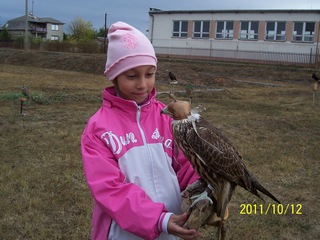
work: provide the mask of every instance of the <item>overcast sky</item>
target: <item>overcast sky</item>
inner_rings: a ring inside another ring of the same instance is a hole
[[[105,17],[105,13],[107,13],[107,26],[110,26],[113,22],[120,21],[126,22],[145,32],[148,27],[149,16],[148,14],[149,8],[158,8],[162,10],[203,10],[244,9],[320,9],[320,0],[270,0],[266,1],[256,0],[225,0],[221,1],[213,0],[113,0],[47,0],[28,0],[29,4],[28,9],[30,13],[33,10],[34,15],[41,17],[51,17],[65,23],[65,30],[67,30],[69,23],[78,17],[83,18],[86,22],[91,22],[96,30],[100,28],[104,27]],[[2,25],[7,21],[14,18],[19,17],[25,14],[25,0],[0,0],[0,25]]]

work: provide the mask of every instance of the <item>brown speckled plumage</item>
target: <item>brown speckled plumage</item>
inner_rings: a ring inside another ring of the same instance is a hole
[[[265,194],[277,202],[280,203],[271,193],[264,188],[248,170],[239,154],[228,139],[215,127],[204,119],[197,113],[193,113],[190,109],[190,104],[187,102],[174,100],[162,111],[174,119],[172,123],[173,134],[175,139],[175,142],[189,160],[200,177],[214,187],[213,194],[216,201],[216,210],[218,217],[224,216],[227,205],[231,198],[237,184],[262,199],[258,192],[259,191]],[[223,228],[223,221],[221,221],[220,232]]]

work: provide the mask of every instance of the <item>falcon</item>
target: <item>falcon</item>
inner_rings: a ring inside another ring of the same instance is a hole
[[[317,73],[313,73],[312,76],[312,77],[314,80],[315,81],[319,82],[320,84],[320,78],[315,74]]]
[[[178,101],[171,95],[172,100],[166,107],[162,109],[161,114],[166,114],[173,118],[172,127],[175,143],[181,149],[185,156],[191,163],[194,169],[200,177],[212,189],[212,194],[215,201],[215,212],[220,219],[224,218],[228,202],[230,201],[236,186],[240,186],[263,200],[259,193],[261,192],[280,204],[280,201],[261,185],[255,177],[249,171],[243,161],[241,156],[233,146],[228,138],[223,135],[219,130],[203,118],[197,110],[191,110],[191,104],[187,101]],[[225,238],[225,231],[224,221],[220,220],[218,232],[218,237]],[[198,197],[200,199],[204,196],[209,195],[208,189]]]
[[[169,70],[168,76],[169,74],[170,82],[171,80],[170,84],[178,84],[176,76],[170,71]]]

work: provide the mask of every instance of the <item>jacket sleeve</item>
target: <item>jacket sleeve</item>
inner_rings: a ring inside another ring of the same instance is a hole
[[[134,184],[125,182],[125,177],[118,167],[118,164],[112,153],[97,136],[91,135],[91,131],[88,131],[88,125],[81,139],[81,146],[84,171],[87,182],[95,202],[114,220],[125,230],[145,239],[155,239],[160,235],[159,222],[160,216],[167,211],[163,203],[154,203],[149,197],[141,188]]]
[[[188,159],[186,158],[180,149],[179,148],[178,150],[176,146],[173,146],[173,168],[175,169],[177,176],[180,188],[180,191],[183,191],[190,184],[191,184],[198,179],[199,179],[199,176],[197,175]]]

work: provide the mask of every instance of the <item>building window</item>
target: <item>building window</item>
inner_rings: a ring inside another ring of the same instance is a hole
[[[233,21],[217,21],[216,34],[216,38],[219,39],[233,39]]]
[[[258,40],[258,32],[259,22],[257,21],[241,21],[240,32],[240,40]]]
[[[53,24],[51,26],[51,30],[54,31],[58,31],[59,29],[59,25]]]
[[[59,40],[59,36],[53,35],[51,37],[52,42],[53,41],[58,41]]]
[[[313,42],[314,40],[315,23],[313,22],[294,22],[293,35],[293,41],[309,42]]]
[[[172,36],[175,37],[187,37],[188,25],[188,21],[173,21],[173,32]]]
[[[194,26],[193,37],[196,38],[209,38],[209,35],[210,21],[196,21],[194,22]]]
[[[270,41],[285,41],[286,33],[286,23],[284,22],[267,22],[266,25],[265,40]]]

